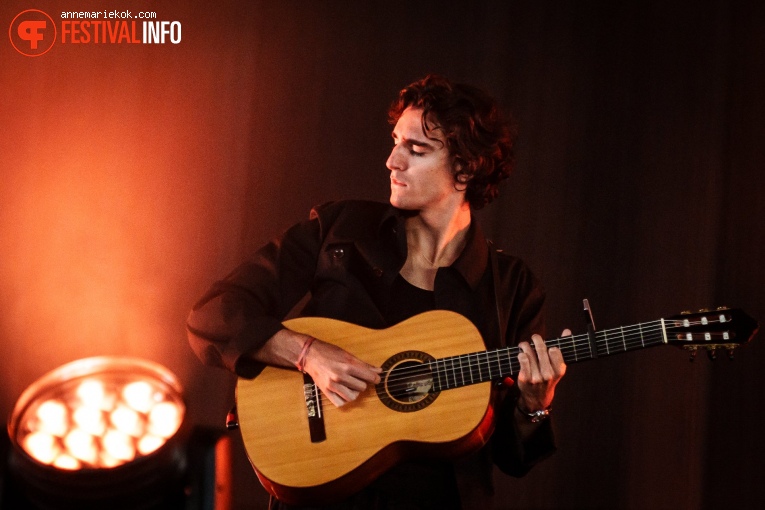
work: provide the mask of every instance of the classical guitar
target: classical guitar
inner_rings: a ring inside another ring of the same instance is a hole
[[[482,447],[493,430],[493,411],[490,401],[492,383],[520,372],[517,346],[487,351],[479,333],[470,321],[458,314],[446,311],[426,312],[387,329],[374,330],[327,318],[297,318],[284,323],[287,328],[336,344],[364,360],[383,368],[382,381],[345,406],[337,409],[323,397],[309,377],[295,370],[268,367],[255,379],[237,381],[237,415],[245,449],[261,482],[268,492],[286,502],[295,504],[325,502],[342,498],[362,488],[394,464],[412,456],[455,456]],[[689,349],[729,350],[752,339],[759,324],[739,309],[720,309],[676,316],[618,328],[547,340],[547,346],[559,346],[567,364],[658,345],[673,344]]]

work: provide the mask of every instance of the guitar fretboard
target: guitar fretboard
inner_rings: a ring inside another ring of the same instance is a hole
[[[546,340],[547,347],[559,347],[565,362],[569,364],[663,344],[667,342],[664,320],[648,322],[594,332],[592,340],[589,334],[570,336]],[[518,346],[503,348],[438,359],[430,362],[429,367],[433,376],[433,386],[431,391],[435,392],[514,376],[520,371],[520,364],[516,356],[521,352]]]

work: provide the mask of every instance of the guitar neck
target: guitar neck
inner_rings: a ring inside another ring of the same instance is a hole
[[[576,335],[546,340],[546,346],[560,348],[564,361],[568,364],[659,345],[667,343],[665,320],[660,320],[598,331],[591,334]],[[521,370],[517,356],[521,352],[518,346],[504,348],[443,358],[432,361],[431,366],[434,382],[432,392],[440,391],[514,376]]]

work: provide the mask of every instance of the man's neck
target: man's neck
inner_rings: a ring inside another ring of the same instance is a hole
[[[471,213],[469,205],[464,202],[458,206],[446,211],[422,211],[418,214],[407,219],[406,226],[409,255],[419,257],[417,265],[424,263],[433,268],[451,265],[462,251],[471,220]]]

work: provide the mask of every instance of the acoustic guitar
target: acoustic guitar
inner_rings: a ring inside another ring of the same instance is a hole
[[[370,387],[354,401],[338,408],[327,401],[309,377],[293,369],[268,367],[254,380],[239,379],[236,392],[238,422],[248,457],[265,489],[280,500],[294,504],[316,504],[339,500],[356,492],[399,461],[416,456],[454,457],[477,449],[486,443],[493,430],[493,410],[490,404],[492,384],[519,373],[518,346],[487,351],[479,332],[467,318],[452,312],[440,310],[423,313],[387,329],[375,330],[327,318],[298,318],[284,322],[285,327],[335,344],[368,362],[383,367],[380,384]],[[559,346],[567,364],[670,343],[690,350],[729,351],[752,338],[760,325],[738,308],[692,313],[611,329],[547,340],[547,346]]]

